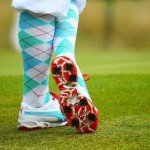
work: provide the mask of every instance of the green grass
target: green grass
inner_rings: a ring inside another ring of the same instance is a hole
[[[126,54],[118,52],[93,52],[85,57],[82,51],[80,55],[77,51],[77,59],[81,67],[82,71],[91,74],[91,80],[87,83],[88,85],[89,91],[95,104],[100,111],[100,125],[96,133],[92,134],[87,134],[81,135],[77,133],[69,127],[56,128],[29,132],[20,132],[16,129],[17,123],[18,112],[22,96],[22,85],[21,68],[20,57],[18,53],[3,51],[0,56],[0,69],[1,67],[0,76],[0,149],[8,149],[12,150],[18,149],[29,150],[44,150],[48,149],[53,150],[79,150],[81,149],[90,150],[94,149],[99,150],[138,150],[136,149],[146,150],[150,149],[150,116],[150,99],[150,52],[137,53],[133,52],[127,52]],[[57,90],[52,81],[51,87],[53,90]]]
[[[92,47],[91,48],[91,53],[89,50],[85,51],[86,50],[80,52],[80,50],[77,50],[77,53],[76,57],[80,67],[83,73],[88,73],[92,75],[97,74],[102,75],[123,74],[150,74],[150,51],[144,51],[135,52],[137,51],[131,52],[125,50],[121,51],[122,50],[112,51],[99,51],[101,52],[94,51]],[[21,75],[22,73],[22,67],[21,69],[22,63],[20,53],[12,51],[4,50],[5,51],[0,51],[0,76],[5,75]],[[87,49],[85,48],[83,47],[83,49]]]

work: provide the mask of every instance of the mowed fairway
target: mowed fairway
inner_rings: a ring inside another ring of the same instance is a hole
[[[89,73],[91,76],[91,80],[87,82],[88,88],[92,98],[95,104],[100,111],[100,124],[96,133],[90,134],[83,134],[85,135],[77,134],[72,128],[68,127],[54,128],[29,132],[21,132],[17,130],[17,122],[18,112],[22,96],[21,60],[18,53],[10,51],[2,51],[0,55],[0,150],[39,150],[110,150],[149,150],[150,148],[150,74],[150,52],[111,52],[95,52],[84,54],[86,53],[77,51],[77,59],[83,73]],[[56,90],[56,87],[51,78],[51,89]]]

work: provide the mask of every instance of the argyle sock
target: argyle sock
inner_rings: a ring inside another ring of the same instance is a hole
[[[31,106],[38,108],[49,102],[51,95],[49,92],[49,88],[48,83],[49,69],[51,57],[53,40],[55,27],[55,19],[53,16],[45,14],[35,14],[27,11],[20,13],[19,28],[19,42],[22,50],[23,66],[24,73],[23,90],[23,102]]]
[[[80,90],[80,93],[90,99],[91,99],[88,92],[86,85],[80,70],[75,60],[75,55],[74,57],[75,50],[75,46],[77,31],[79,19],[79,14],[78,9],[75,3],[75,2],[72,1],[69,8],[68,13],[65,19],[61,21],[57,21],[56,24],[55,34],[54,39],[53,48],[54,46],[54,52],[56,56],[56,57],[61,56],[66,56],[74,61],[75,64],[77,68],[78,80],[77,78],[78,83],[77,88],[78,86],[78,90]]]

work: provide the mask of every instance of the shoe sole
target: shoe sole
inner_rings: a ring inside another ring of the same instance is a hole
[[[95,132],[98,126],[98,111],[97,109],[89,99],[82,95],[80,93],[77,89],[77,70],[76,66],[72,60],[67,57],[63,56],[59,56],[52,61],[51,69],[53,78],[58,86],[60,93],[60,98],[59,102],[60,104],[60,108],[63,114],[65,115],[70,126],[75,127],[78,132],[80,133],[84,133]]]
[[[43,127],[39,126],[34,127],[30,127],[23,125],[18,125],[18,130],[23,131],[32,131],[36,130],[45,129],[57,127],[68,126],[68,123],[66,122],[62,123],[51,123],[51,125],[46,125],[45,123],[45,127],[43,123]]]

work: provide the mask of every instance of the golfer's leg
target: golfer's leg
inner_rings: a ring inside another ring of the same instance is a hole
[[[78,132],[82,133],[93,132],[97,129],[98,125],[98,111],[91,100],[91,99],[88,92],[83,78],[80,70],[75,60],[75,55],[74,57],[75,49],[74,51],[77,32],[79,17],[78,6],[77,8],[76,1],[72,0],[70,4],[70,9],[69,7],[68,13],[65,19],[56,23],[55,38],[53,46],[54,46],[54,51],[56,55],[56,57],[52,62],[51,71],[52,69],[52,74],[58,86],[60,93],[60,102],[59,100],[61,111],[62,109],[62,113],[66,116],[67,120],[72,127],[75,127]]]
[[[20,14],[19,27],[19,41],[22,51],[23,67],[24,75],[23,73],[24,78],[23,85],[23,102],[33,107],[40,108],[50,100],[51,95],[49,92],[49,88],[48,84],[49,80],[49,69],[51,57],[53,39],[55,27],[55,19],[54,17],[50,15],[40,14],[36,14],[29,12],[25,11],[27,12],[23,12]]]
[[[75,60],[75,45],[77,33],[79,18],[79,14],[78,9],[75,3],[73,2],[71,2],[69,10],[67,15],[65,19],[61,21],[58,21],[56,24],[55,34],[53,48],[54,46],[54,52],[56,56],[56,57],[61,56],[66,56],[72,60],[73,60],[76,66],[77,70],[77,81],[78,85],[77,86],[81,93],[83,95],[90,99],[90,97],[87,90],[86,85],[80,70]]]

